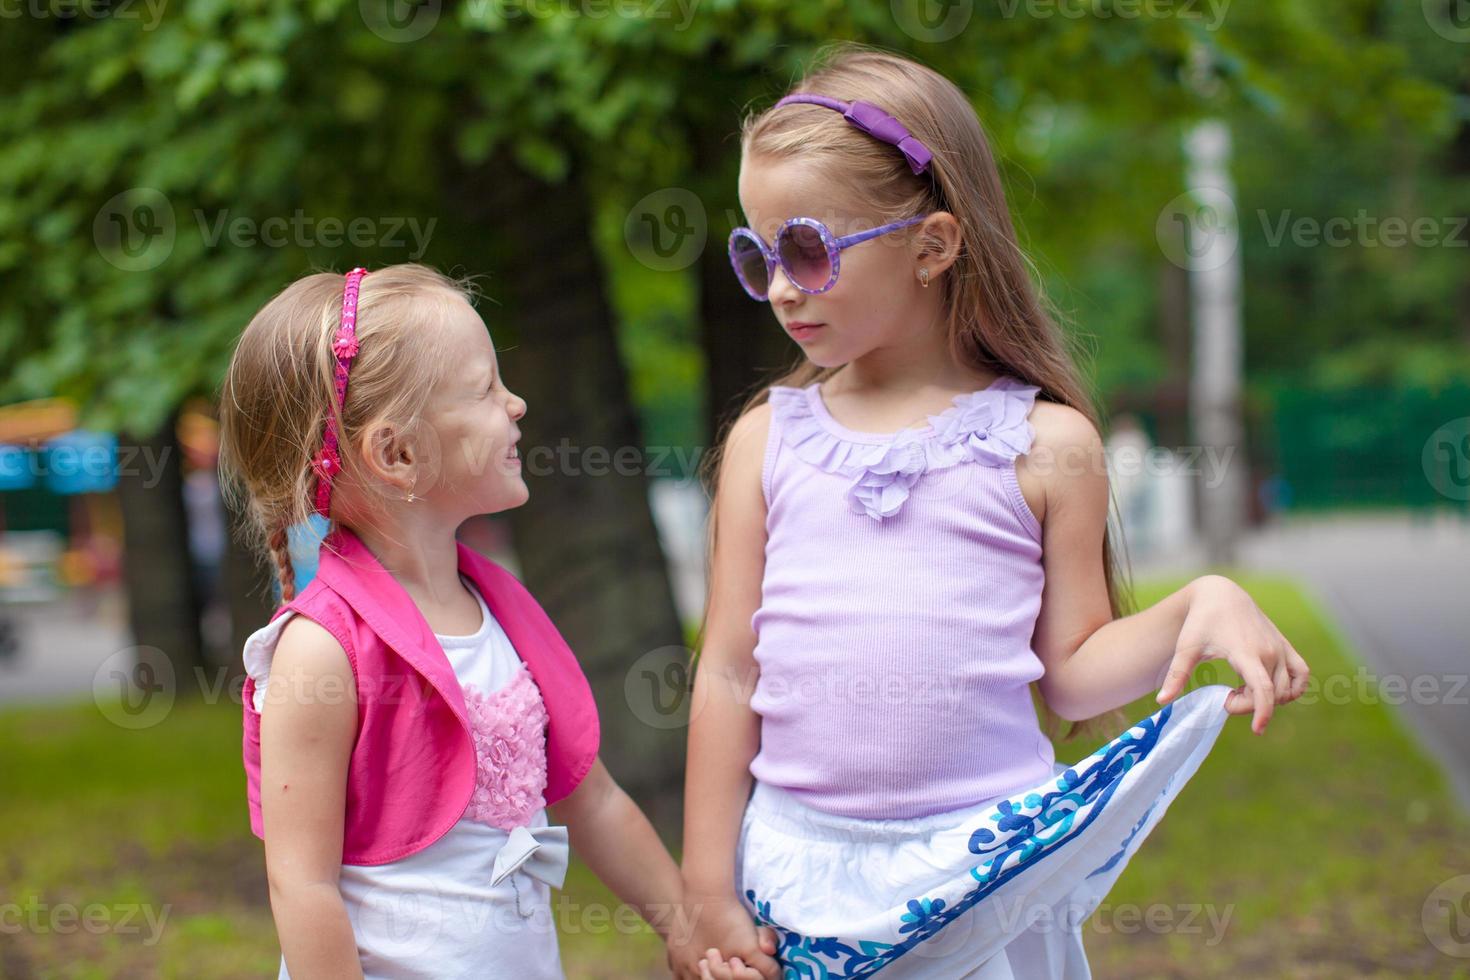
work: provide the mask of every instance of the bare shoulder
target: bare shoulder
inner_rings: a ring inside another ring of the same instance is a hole
[[[729,430],[723,449],[721,483],[722,487],[754,484],[759,488],[760,475],[772,418],[772,408],[768,401],[751,408],[738,417]]]
[[[343,646],[324,626],[306,616],[298,614],[293,616],[282,629],[272,660],[272,673],[288,667],[315,673],[337,673],[341,671],[351,674],[351,667]]]
[[[772,410],[771,402],[767,401],[754,406],[740,415],[732,425],[727,440],[727,450],[750,453],[753,445],[762,454],[771,422]]]
[[[1017,462],[1017,477],[1024,497],[1039,521],[1044,521],[1046,514],[1063,495],[1074,496],[1079,484],[1100,487],[1102,498],[1106,499],[1106,461],[1103,441],[1097,426],[1085,413],[1071,406],[1037,398],[1029,417],[1034,435],[1031,450]]]
[[[262,716],[284,724],[283,717],[294,725],[329,725],[328,716],[356,717],[356,683],[352,666],[343,645],[322,625],[303,615],[293,615],[283,628],[272,657],[266,702],[276,710],[265,710]],[[334,710],[323,711],[324,705]]]
[[[1103,442],[1097,427],[1087,415],[1074,407],[1038,398],[1029,417],[1035,434],[1032,450],[1033,455],[1039,451],[1055,453],[1102,450]]]

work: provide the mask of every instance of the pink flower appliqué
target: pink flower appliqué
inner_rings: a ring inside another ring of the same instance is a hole
[[[462,685],[475,746],[477,767],[476,784],[466,815],[471,819],[508,831],[527,824],[531,816],[545,805],[543,796],[547,784],[546,729],[549,719],[537,685],[523,664],[509,683],[489,695],[471,685]]]
[[[334,354],[339,358],[345,357],[350,358],[355,357],[359,350],[359,344],[355,333],[343,333],[338,334],[334,339],[332,347]]]

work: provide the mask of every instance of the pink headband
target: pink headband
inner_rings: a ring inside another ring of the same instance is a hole
[[[336,418],[340,419],[345,403],[349,366],[359,350],[355,330],[360,281],[368,272],[359,266],[347,273],[339,326],[331,347],[337,358],[335,372],[336,400]],[[333,416],[329,416],[325,427],[322,448],[313,461],[312,468],[318,477],[315,502],[317,513],[328,518],[333,477],[342,469],[338,445],[338,431],[333,422]]]

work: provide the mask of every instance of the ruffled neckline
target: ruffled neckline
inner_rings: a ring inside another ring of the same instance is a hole
[[[1040,388],[1003,374],[985,388],[955,396],[951,407],[928,417],[928,424],[887,433],[864,432],[843,426],[827,411],[817,381],[803,388],[776,386],[769,391],[774,421],[780,424],[782,440],[800,459],[827,472],[848,476],[852,481],[846,495],[851,510],[880,522],[898,513],[912,488],[925,473],[969,462],[995,467],[1005,466],[1030,449],[1035,435],[1027,417]]]
[[[799,390],[804,392],[813,415],[826,429],[839,439],[870,444],[887,444],[898,440],[910,438],[921,439],[931,436],[950,419],[963,412],[988,393],[1016,386],[1024,387],[1016,379],[1002,374],[984,388],[954,396],[952,405],[936,415],[927,415],[927,425],[910,427],[887,433],[877,433],[851,429],[843,425],[832,416],[821,394],[819,382],[814,382]]]

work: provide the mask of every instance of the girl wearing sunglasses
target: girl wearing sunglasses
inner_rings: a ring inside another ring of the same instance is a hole
[[[1305,689],[1308,666],[1239,585],[1205,575],[1146,610],[1126,616],[1106,526],[1108,486],[1096,412],[1014,235],[996,165],[972,105],[954,84],[910,60],[863,49],[840,48],[778,103],[743,125],[739,196],[748,222],[728,242],[734,273],[800,347],[804,362],[754,397],[725,437],[715,478],[710,595],[689,737],[683,869],[686,894],[704,910],[697,924],[698,977],[738,976],[757,953],[757,927],[774,928],[786,976],[926,978],[1068,978],[1089,976],[1080,928],[1205,757],[1229,714],[1252,714],[1254,732]],[[1225,657],[1243,681],[1183,692],[1196,663]],[[1059,763],[1049,736],[1066,722],[1100,748]],[[1160,710],[1129,725],[1117,709],[1155,690]]]

